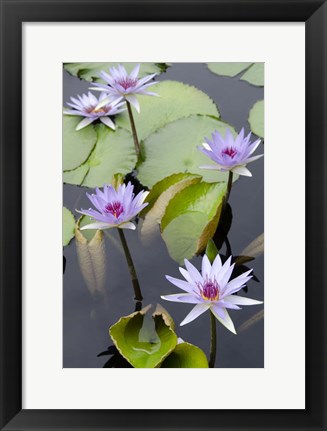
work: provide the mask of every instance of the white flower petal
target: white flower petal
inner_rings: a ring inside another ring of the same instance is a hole
[[[115,227],[116,226],[108,223],[102,222],[96,222],[94,223],[93,223],[86,225],[82,227],[80,227],[80,230],[95,229],[107,229]]]
[[[213,305],[211,308],[211,310],[220,323],[224,326],[230,331],[235,334],[236,334],[236,331],[233,323],[226,309],[223,308],[224,312],[224,319],[223,319],[218,315],[217,311],[218,307],[217,305]]]
[[[210,276],[210,278],[216,278],[217,280],[217,276],[222,267],[222,264],[221,259],[219,253],[218,253],[212,265]]]
[[[250,171],[244,166],[237,166],[233,168],[232,167],[231,171],[240,175],[249,176],[247,177],[252,177],[252,175]]]
[[[184,263],[186,268],[190,275],[194,283],[203,283],[203,278],[199,272],[194,265],[190,263],[187,259],[184,259]]]
[[[215,170],[221,170],[221,168],[218,164],[216,165],[203,165],[199,166],[200,169]]]
[[[199,303],[201,304],[197,304],[185,318],[180,324],[180,326],[182,326],[194,320],[199,316],[209,309],[210,305],[211,304],[205,303]]]
[[[228,282],[224,288],[222,293],[224,296],[229,295],[238,291],[253,277],[249,275],[252,271],[252,269],[248,271],[235,278]]]
[[[96,110],[100,109],[101,108],[109,103],[110,103],[111,99],[108,95],[107,97],[106,97],[99,102],[95,109]],[[97,88],[93,88],[94,91]]]
[[[255,156],[254,156],[247,159],[245,161],[246,164],[254,161],[259,159],[265,155],[263,154]]]
[[[121,229],[126,229],[135,230],[136,228],[136,226],[131,222],[125,222],[119,225],[116,226]]]
[[[78,131],[82,129],[90,124],[94,121],[94,118],[84,118],[81,122],[77,123],[79,124],[77,125],[75,130]]]
[[[129,95],[125,95],[125,99],[132,105],[133,105],[138,113],[140,113],[140,106],[138,100],[136,96],[132,94],[127,94]]]
[[[192,293],[193,291],[193,286],[187,282],[179,279],[177,279],[168,275],[166,275],[166,279],[173,284],[183,290],[189,293]]]
[[[233,295],[228,296],[224,297],[224,301],[227,301],[233,304],[238,305],[256,305],[264,303],[261,301],[256,300],[239,296]]]
[[[219,285],[221,285],[221,287],[224,287],[224,285],[222,285],[222,281],[224,280],[225,275],[229,270],[231,266],[231,262],[232,256],[230,256],[225,262],[223,266],[221,268],[218,274],[217,275],[216,279]]]
[[[251,144],[250,147],[250,153],[248,154],[252,154],[257,148],[261,142],[261,139],[258,139],[258,140]]]
[[[212,150],[209,144],[205,142],[203,143],[202,144],[202,145],[206,150],[211,151],[212,151]]]
[[[108,127],[114,130],[116,129],[116,127],[113,121],[108,117],[103,116],[105,117],[100,117],[100,121],[106,125]]]
[[[179,267],[179,270],[180,272],[187,281],[191,284],[195,284],[192,278],[188,272],[188,271],[181,267]]]
[[[199,297],[197,298],[194,294],[184,293],[180,293],[182,294],[163,295],[161,298],[168,301],[177,302],[187,303],[196,304],[201,303],[204,301]]]
[[[202,276],[203,278],[208,277],[209,279],[211,270],[211,265],[209,259],[206,254],[203,256],[202,263]]]

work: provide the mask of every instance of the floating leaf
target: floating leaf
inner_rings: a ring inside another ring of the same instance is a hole
[[[216,62],[212,63],[207,63],[209,70],[218,75],[224,76],[233,77],[237,75],[248,68],[248,67],[252,65],[254,63],[244,62]]]
[[[97,134],[97,141],[95,147],[86,163],[74,171],[64,172],[64,182],[72,184],[76,184],[91,187],[101,187],[106,183],[110,183],[114,175],[118,173],[124,175],[133,170],[136,163],[136,156],[132,137],[129,132],[121,128],[113,131],[104,125],[99,124],[95,126]]]
[[[177,342],[177,337],[173,329],[164,315],[166,313],[156,310],[152,315],[149,311],[149,306],[147,308],[122,318],[110,328],[109,333],[121,355],[131,364],[136,368],[154,368],[160,366],[161,362],[175,349]]]
[[[241,80],[244,80],[256,86],[263,86],[264,84],[264,63],[254,63],[244,74],[241,78]]]
[[[210,262],[211,262],[212,264],[216,257],[219,252],[219,251],[216,246],[213,240],[211,239],[210,239],[207,244],[206,250],[205,253],[208,257]]]
[[[200,165],[213,165],[214,163],[204,154],[197,147],[203,143],[205,137],[211,137],[211,133],[216,129],[224,136],[228,127],[235,136],[235,130],[229,125],[217,119],[206,116],[195,115],[173,122],[160,129],[145,140],[143,146],[145,160],[138,167],[138,177],[141,183],[150,188],[156,183],[166,177],[175,173],[186,172],[201,175],[205,181],[212,182],[223,181],[227,181],[228,173],[215,170],[208,170],[199,168]],[[234,181],[239,177],[234,174]]]
[[[240,333],[248,329],[258,322],[264,318],[264,308],[257,313],[245,322],[239,327],[237,332]]]
[[[253,257],[253,258],[263,254],[264,250],[264,233],[262,233],[254,240],[242,251],[241,255],[246,256]]]
[[[130,62],[126,63],[100,62],[87,62],[85,63],[64,63],[64,69],[72,75],[80,78],[90,82],[94,81],[99,82],[104,82],[99,77],[100,72],[103,71],[109,73],[109,67],[116,67],[120,64],[123,64],[129,74],[138,63],[134,63]],[[156,73],[159,74],[166,71],[168,65],[165,63],[141,63],[139,73],[139,77],[142,77],[148,74]]]
[[[106,277],[106,261],[104,239],[103,231],[99,230],[85,230],[81,231],[80,227],[90,223],[91,219],[87,216],[83,216],[77,221],[75,229],[75,233],[77,253],[81,273],[90,293],[93,295],[99,294],[104,295],[105,291],[104,289]]]
[[[226,183],[199,183],[190,186],[184,189],[170,200],[161,222],[162,236],[167,246],[170,256],[181,264],[185,258],[189,259],[196,254],[202,252],[205,248],[209,240],[213,236],[218,224],[223,200],[226,192]]]
[[[167,357],[161,365],[161,368],[208,368],[208,362],[205,353],[198,347],[188,343],[184,342],[177,345],[173,352]]]
[[[71,170],[76,168],[86,161],[92,150],[96,142],[97,138],[93,125],[90,125],[78,131],[75,130],[77,124],[81,121],[81,117],[65,115],[63,117],[63,170]]]
[[[64,246],[68,245],[71,240],[74,236],[75,220],[73,214],[65,207],[63,207],[62,218],[63,216],[63,246]]]
[[[151,239],[153,234],[157,229],[165,212],[167,206],[171,199],[179,192],[190,185],[201,181],[201,176],[189,174],[174,174],[156,184],[151,191],[147,198],[149,205],[144,209],[151,208],[146,214],[141,230],[142,240],[147,242]]]
[[[260,137],[264,137],[264,101],[262,100],[257,102],[256,102],[251,109],[249,113],[249,116],[248,121],[250,125],[251,131],[255,134]]]
[[[138,96],[140,104],[140,115],[134,109],[134,118],[139,139],[141,141],[170,122],[195,114],[208,115],[219,117],[219,113],[217,107],[213,101],[209,96],[198,89],[180,82],[170,81],[163,81],[153,86],[152,91],[157,93],[160,97]],[[127,111],[116,117],[116,122],[119,126],[124,127],[130,130],[130,124]]]
[[[246,62],[242,63],[233,62],[231,63],[207,63],[209,69],[214,73],[218,75],[225,76],[233,77],[243,72],[244,72],[240,79],[248,82],[253,85],[260,86],[264,86],[264,63],[250,63]]]

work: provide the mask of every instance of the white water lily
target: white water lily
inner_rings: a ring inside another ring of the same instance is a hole
[[[201,273],[186,259],[184,260],[186,269],[180,267],[179,269],[185,280],[182,280],[166,275],[167,280],[187,293],[184,293],[161,296],[161,298],[169,301],[196,304],[195,306],[181,323],[181,326],[191,322],[206,311],[210,310],[221,324],[236,335],[235,327],[226,309],[239,310],[239,305],[254,305],[261,304],[263,302],[233,294],[244,287],[252,277],[251,273],[252,269],[231,280],[230,280],[235,264],[231,264],[231,257],[222,265],[221,259],[218,253],[212,265],[206,255],[203,256]]]

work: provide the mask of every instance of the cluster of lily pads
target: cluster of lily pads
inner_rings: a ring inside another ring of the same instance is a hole
[[[239,310],[240,306],[262,304],[259,301],[238,295],[252,277],[251,268],[235,277],[235,262],[231,255],[223,262],[212,239],[226,210],[233,182],[239,175],[252,176],[247,165],[263,155],[253,155],[261,140],[252,140],[251,133],[244,135],[244,128],[238,133],[229,125],[221,120],[217,107],[209,97],[195,88],[179,82],[154,80],[165,69],[167,65],[146,63],[126,66],[102,63],[65,64],[69,72],[92,82],[90,90],[100,92],[99,98],[91,92],[73,97],[64,112],[64,182],[95,188],[93,192],[86,194],[90,202],[90,208],[76,210],[83,216],[75,223],[74,215],[64,208],[64,246],[75,236],[80,258],[87,255],[93,267],[95,285],[103,283],[101,267],[105,265],[101,252],[94,245],[101,244],[103,230],[117,228],[128,266],[136,302],[136,311],[128,316],[124,316],[109,329],[114,345],[109,352],[112,356],[110,366],[158,367],[214,367],[216,351],[216,320],[232,332],[237,333],[227,310]],[[167,280],[183,291],[172,295],[157,294],[164,300],[192,304],[192,309],[180,325],[189,323],[208,310],[211,317],[211,342],[209,362],[201,349],[178,338],[173,319],[159,303],[154,309],[149,306],[142,308],[142,302],[146,295],[146,286],[140,286],[131,254],[123,230],[136,230],[135,218],[144,220],[139,224],[143,241],[150,241],[154,233],[159,230],[172,259],[182,265],[179,270],[183,278],[179,279],[166,275]],[[245,71],[241,79],[246,79],[246,75],[255,81],[259,75],[260,63],[235,63],[228,75],[233,76]],[[197,268],[189,261],[192,257],[203,253],[201,268]],[[257,136],[264,133],[260,131],[261,112],[254,121]],[[216,73],[220,64],[212,63],[207,66]],[[85,231],[93,231],[92,237],[83,236]]]

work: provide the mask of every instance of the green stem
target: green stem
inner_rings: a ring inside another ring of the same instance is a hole
[[[233,178],[233,172],[231,171],[229,171],[229,175],[228,179],[227,190],[225,198],[225,206],[228,202],[232,186]]]
[[[135,148],[137,156],[139,156],[140,150],[140,146],[136,130],[135,124],[131,107],[130,102],[129,103],[126,99],[126,102],[128,113],[132,131]]]
[[[213,313],[210,310],[211,326],[211,332],[210,351],[209,364],[209,368],[213,368],[215,367],[216,353],[216,319]]]
[[[118,228],[118,231],[120,238],[124,251],[130,274],[133,287],[136,301],[142,301],[143,297],[142,296],[141,289],[138,280],[134,264],[131,256],[125,236],[123,232],[123,229]]]

